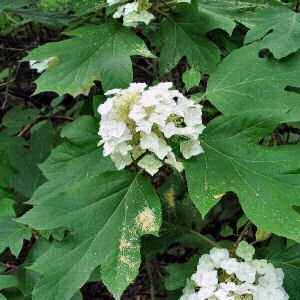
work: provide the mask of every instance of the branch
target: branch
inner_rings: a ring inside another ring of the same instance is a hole
[[[36,119],[36,120],[27,125],[19,132],[17,136],[20,137],[26,132],[34,125],[40,121],[46,119],[50,119],[52,118],[57,119],[61,119],[69,121],[73,121],[74,119],[74,118],[66,116],[60,115],[39,115]]]

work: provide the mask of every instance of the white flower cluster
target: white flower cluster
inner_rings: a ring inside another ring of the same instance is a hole
[[[236,251],[236,255],[240,257],[239,261],[235,258],[230,258],[228,250],[215,248],[211,249],[210,254],[205,254],[200,257],[197,267],[197,272],[191,276],[191,280],[187,280],[187,285],[183,291],[184,293],[180,300],[236,300],[240,299],[259,300],[287,300],[289,297],[282,287],[284,275],[282,269],[273,267],[273,264],[269,263],[264,259],[260,260],[252,258],[256,249],[243,240],[239,245]]]
[[[129,26],[136,27],[140,21],[147,25],[155,18],[153,14],[152,14],[147,11],[151,6],[150,2],[146,0],[147,1],[143,1],[139,0],[141,1],[136,1],[129,3],[123,4],[118,7],[116,11],[113,15],[113,18],[119,18],[123,17],[123,25],[125,26]],[[124,1],[121,0],[107,0],[108,5],[110,6]]]
[[[186,98],[178,90],[170,90],[172,83],[166,82],[147,88],[146,83],[131,83],[128,89],[116,89],[106,92],[106,95],[115,95],[114,97],[107,99],[105,103],[99,106],[98,111],[101,116],[100,126],[98,134],[103,138],[98,145],[104,145],[103,155],[106,156],[110,155],[115,164],[118,169],[122,169],[132,163],[143,155],[137,164],[153,176],[162,165],[163,161],[175,168],[179,171],[183,171],[183,164],[176,156],[168,143],[173,140],[178,142],[180,151],[185,159],[188,159],[203,152],[198,137],[205,127],[202,123],[202,106]]]

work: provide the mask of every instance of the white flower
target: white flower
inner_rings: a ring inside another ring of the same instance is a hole
[[[185,298],[180,298],[183,300],[190,299],[217,300],[228,300],[243,299],[264,300],[288,300],[289,297],[282,287],[284,275],[282,269],[276,268],[265,260],[260,261],[256,260],[252,265],[252,261],[246,261],[239,262],[233,258],[229,258],[229,251],[225,249],[212,248],[209,255],[205,254],[200,257],[197,267],[197,271],[191,277],[197,286],[190,291],[189,296],[185,294]],[[256,266],[259,269],[263,269],[261,273],[256,272],[256,268],[252,266]]]
[[[130,155],[131,154],[122,155],[121,153],[115,152],[111,154],[111,158],[114,162],[118,170],[123,169],[127,166],[131,164],[132,163],[132,159]]]
[[[114,89],[106,92],[105,95],[116,95],[106,100],[105,103],[99,105],[98,111],[101,116],[100,127],[98,133],[101,137],[101,141],[97,145],[103,145],[103,156],[113,155],[118,169],[131,163],[132,159],[136,160],[146,151],[158,161],[160,167],[163,162],[169,164],[180,172],[184,169],[181,156],[177,157],[174,153],[172,147],[176,148],[175,143],[179,144],[183,137],[187,139],[179,145],[182,153],[183,157],[187,159],[203,151],[198,140],[198,136],[202,131],[204,127],[201,119],[201,106],[187,99],[179,92],[175,90],[168,90],[172,87],[172,83],[160,83],[156,86],[147,88],[146,83],[131,83],[127,89]],[[137,6],[137,3],[128,3],[120,6],[120,11],[127,9],[128,15],[132,14]],[[156,167],[144,169],[151,170],[151,174],[160,168]],[[185,122],[184,115],[186,115],[188,126]],[[179,98],[177,102],[173,99],[175,97]]]
[[[126,15],[132,12],[134,12],[138,11],[138,9],[139,3],[137,2],[131,2],[133,3],[128,3],[124,5],[124,14]]]
[[[267,260],[263,259],[257,260],[259,259],[255,259],[251,261],[250,260],[249,264],[256,269],[257,273],[260,273],[258,274],[263,275],[266,271],[266,269],[268,265]]]
[[[255,248],[251,245],[250,245],[245,241],[241,241],[239,244],[237,249],[236,250],[236,255],[242,258],[246,261],[251,261],[255,252]]]
[[[157,173],[159,169],[162,165],[162,164],[159,160],[155,159],[152,155],[146,155],[138,162],[138,166],[145,169],[148,173],[152,175],[152,176]]]
[[[115,13],[114,12],[113,18],[118,18],[123,17],[123,25],[125,26],[129,26],[136,27],[139,22],[144,22],[147,26],[150,22],[150,21],[154,19],[154,15],[144,10],[139,11],[139,3],[136,1],[129,3],[119,6]],[[111,5],[113,4],[108,4]]]
[[[145,117],[146,117],[147,113],[146,112],[141,105],[134,105],[133,104],[132,109],[129,114],[129,117],[137,123]]]
[[[213,296],[216,288],[216,286],[211,286],[207,287],[203,287],[199,290],[198,295],[198,299],[203,300],[207,299]]]
[[[111,6],[120,2],[122,1],[118,0],[107,0],[108,5]]]
[[[188,300],[190,295],[195,294],[195,287],[193,283],[190,279],[187,279],[186,282],[186,286],[183,290],[183,294],[180,299],[181,300]]]
[[[112,110],[114,103],[114,99],[110,98],[111,99],[107,99],[105,103],[99,105],[98,109],[98,113],[102,116],[104,116],[108,114]]]
[[[228,275],[229,273],[230,275],[236,272],[238,268],[239,264],[236,260],[235,258],[230,258],[226,260],[222,260],[220,263],[220,267],[226,271]]]
[[[253,283],[255,280],[256,275],[256,271],[255,268],[251,267],[251,266],[244,262],[241,262],[239,265],[239,267],[235,273],[238,279],[242,281],[244,281],[248,283]]]
[[[167,158],[165,160],[166,163],[170,165],[176,169],[180,172],[182,172],[184,168],[183,165],[183,163],[176,160],[175,154],[173,152],[169,152],[167,155]]]
[[[234,297],[228,297],[228,292],[226,290],[221,289],[217,290],[214,294],[214,296],[215,296],[220,300],[228,300],[231,299],[229,300],[233,299],[234,300]]]
[[[180,150],[182,153],[185,159],[188,159],[199,154],[203,152],[203,150],[201,146],[199,141],[195,140],[187,140],[189,141],[184,141],[180,143]]]
[[[229,253],[227,249],[212,248],[210,251],[210,256],[214,264],[214,267],[219,268],[220,268],[220,265],[223,260],[228,260],[229,258]]]
[[[196,272],[191,278],[199,287],[205,287],[214,286],[218,283],[217,272],[217,271],[213,270],[215,271],[208,271],[201,273]]]

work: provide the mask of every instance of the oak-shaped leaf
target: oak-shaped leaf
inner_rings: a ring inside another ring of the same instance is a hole
[[[279,59],[287,56],[292,53],[297,51],[300,47],[300,13],[295,12],[288,8],[280,7],[282,8],[272,8],[261,11],[257,15],[259,22],[257,22],[256,26],[250,30],[247,34],[245,39],[245,43],[249,43],[259,39],[263,38],[259,46],[263,49],[269,49],[273,54],[275,58]]]
[[[162,24],[161,35],[162,35],[163,45],[160,56],[159,61],[160,74],[164,75],[176,66],[182,57],[186,56],[190,66],[197,70],[201,71],[208,74],[212,73],[215,69],[217,64],[220,60],[220,51],[218,47],[205,36],[208,30],[213,30],[217,26],[207,26],[207,24],[200,14],[197,7],[188,5],[181,5],[176,9],[177,15],[173,17],[166,18]]]
[[[160,201],[152,185],[141,175],[124,171],[114,171],[87,178],[81,182],[71,184],[68,189],[56,196],[41,202],[37,202],[34,208],[21,217],[18,221],[40,230],[45,230],[63,227],[70,230],[69,236],[38,259],[30,268],[42,274],[41,278],[34,287],[33,294],[33,300],[68,300],[87,281],[95,268],[100,265],[102,280],[117,300],[119,299],[124,289],[134,280],[138,273],[140,262],[140,239],[142,235],[149,234],[157,235],[161,224],[161,216]]]
[[[284,112],[271,110],[267,116],[266,111],[251,113],[241,113],[219,117],[210,122],[201,137],[201,144],[205,152],[185,162],[188,187],[192,200],[203,216],[221,199],[215,196],[231,191],[236,194],[247,217],[256,225],[263,230],[300,241],[300,227],[296,225],[300,223],[300,214],[293,208],[300,205],[300,175],[299,171],[300,145],[293,145],[273,147],[265,147],[258,144],[261,138],[273,131]]]
[[[280,122],[295,122],[300,120],[300,95],[284,90],[288,86],[300,86],[300,52],[280,61],[266,57],[260,58],[258,54],[260,47],[260,43],[254,43],[231,52],[220,64],[209,80],[206,92],[204,96],[224,114],[235,114],[241,112],[250,112],[266,110],[266,117],[270,110],[287,110],[287,113]]]
[[[60,95],[68,93],[74,96],[81,94],[87,95],[95,80],[101,80],[104,90],[115,88],[126,88],[133,79],[131,56],[138,55],[148,57],[155,57],[148,49],[143,41],[127,28],[119,24],[110,23],[99,25],[90,25],[84,26],[67,33],[72,38],[58,42],[48,43],[32,51],[23,61],[42,61],[49,58],[53,58],[44,72],[36,81],[37,87],[35,94],[46,91],[53,91]]]
[[[237,1],[229,0],[198,0],[199,10],[206,12],[206,14],[211,16],[211,22],[223,22],[225,26],[219,27],[228,32],[227,27],[229,29],[234,28],[234,21],[242,24],[249,28],[253,28],[257,23],[258,19],[257,14],[262,11],[269,8],[276,7],[280,7],[285,5],[279,1],[275,0],[241,0]]]

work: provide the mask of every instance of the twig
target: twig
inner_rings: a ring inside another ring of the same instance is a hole
[[[5,267],[8,268],[16,269],[18,267],[10,264],[9,264],[1,262],[0,261],[0,265]]]
[[[172,11],[173,11],[173,9],[168,3],[163,0],[160,0],[164,5]]]
[[[1,110],[3,110],[6,106],[6,105],[8,98],[9,87],[11,80],[11,70],[9,65],[9,72],[8,79],[5,91],[5,96],[4,101],[2,105]]]
[[[20,137],[26,132],[34,125],[40,121],[46,119],[50,119],[52,118],[57,119],[61,119],[71,121],[75,120],[71,117],[60,115],[39,115],[36,119],[36,120],[27,125],[19,132],[17,136]]]
[[[0,83],[0,87],[3,86],[8,85],[16,80],[15,79],[15,78],[11,80],[3,83],[1,85]]]
[[[230,252],[230,257],[234,257],[235,256],[235,252],[238,246],[238,245],[243,239],[250,229],[252,224],[253,223],[249,220],[246,224],[244,228],[239,236],[237,240],[234,244],[233,247]]]
[[[198,232],[193,230],[188,230],[192,233],[196,235],[207,242],[213,246],[218,248],[222,248],[221,246],[212,240]]]
[[[6,12],[2,11],[2,12],[6,17],[7,18],[14,23],[17,24],[18,22],[9,16]]]
[[[154,287],[153,280],[151,272],[149,263],[147,261],[146,263],[146,268],[150,281],[150,299],[153,300],[155,299],[155,292]]]

